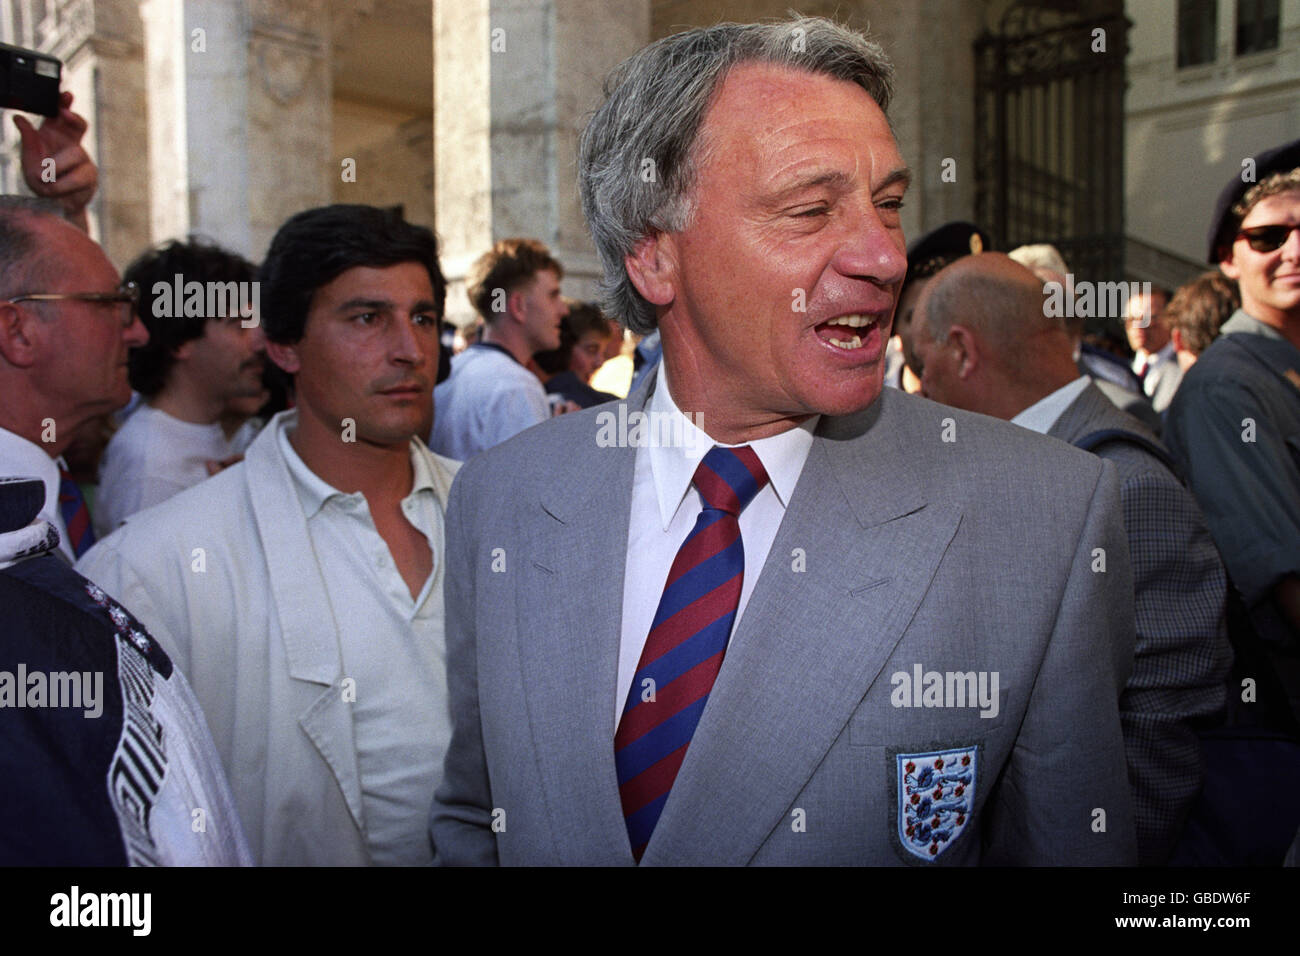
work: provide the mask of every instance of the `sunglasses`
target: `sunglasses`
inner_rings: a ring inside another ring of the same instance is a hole
[[[1263,253],[1275,251],[1285,243],[1292,231],[1300,230],[1300,224],[1295,225],[1270,225],[1254,227],[1240,230],[1235,238],[1246,240],[1252,250]]]

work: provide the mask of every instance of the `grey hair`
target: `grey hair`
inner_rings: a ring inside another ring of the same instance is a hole
[[[45,262],[40,254],[37,237],[28,227],[32,220],[45,217],[62,219],[62,212],[58,204],[48,199],[15,195],[0,195],[0,299],[5,299],[34,290],[25,288],[26,284],[43,282]]]
[[[706,110],[729,70],[744,62],[770,63],[851,82],[862,87],[885,112],[893,92],[893,66],[881,47],[866,36],[822,18],[795,18],[779,22],[746,24],[726,23],[682,32],[653,42],[613,70],[604,84],[605,100],[585,127],[579,143],[579,185],[583,211],[604,268],[599,292],[603,309],[635,333],[650,334],[657,326],[656,310],[632,285],[623,262],[638,242],[653,232],[676,232],[688,227],[694,213],[691,193],[699,159],[697,141]]]

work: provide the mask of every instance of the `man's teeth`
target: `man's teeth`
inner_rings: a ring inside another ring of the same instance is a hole
[[[840,326],[850,328],[863,328],[871,325],[876,321],[872,317],[860,314],[842,316],[828,321],[827,326]],[[851,339],[845,340],[834,338],[827,338],[831,345],[847,350],[851,350],[861,347],[862,343],[861,338],[855,333]]]

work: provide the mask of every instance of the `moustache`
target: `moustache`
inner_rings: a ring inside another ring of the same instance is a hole
[[[390,382],[377,383],[371,390],[375,392],[384,392],[396,389],[408,389],[424,391],[431,390],[431,380],[423,376],[412,377],[406,377]]]

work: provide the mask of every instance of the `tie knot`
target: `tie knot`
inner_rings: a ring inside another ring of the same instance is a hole
[[[695,473],[694,483],[707,507],[737,516],[768,482],[769,478],[758,457],[749,445],[730,449],[715,445],[705,456]]]

